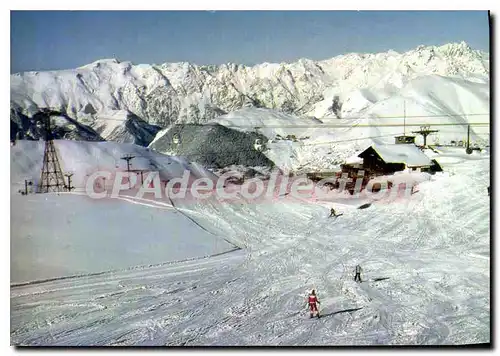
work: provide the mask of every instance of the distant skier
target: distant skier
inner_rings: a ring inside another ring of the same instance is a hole
[[[331,208],[331,212],[329,217],[337,217],[343,214],[337,214],[334,208]]]
[[[359,266],[361,265],[356,265],[355,270],[355,274],[354,281],[357,282],[362,282],[360,275],[360,274],[362,270],[363,269]]]
[[[314,289],[313,289],[309,295],[308,300],[308,304],[310,311],[310,318],[313,318],[314,314],[315,311],[318,318],[320,317],[319,312],[317,305],[317,304],[321,304],[318,298]]]
[[[490,187],[489,185],[487,189],[488,193],[488,196],[490,196]]]

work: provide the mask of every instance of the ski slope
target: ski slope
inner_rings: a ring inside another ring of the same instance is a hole
[[[466,155],[459,149],[445,148],[442,153],[445,172],[434,175],[431,180],[419,184],[419,192],[404,200],[390,202],[374,201],[369,208],[360,210],[353,205],[329,202],[344,215],[336,219],[328,219],[329,210],[326,206],[298,199],[253,202],[242,199],[223,204],[215,199],[202,201],[172,201],[176,211],[213,235],[227,239],[243,249],[214,257],[170,264],[11,288],[11,343],[18,345],[96,346],[101,345],[239,346],[246,345],[430,345],[479,343],[490,342],[490,201],[485,188],[489,185],[490,153]],[[316,287],[321,303],[322,319],[309,319],[305,304],[306,292]],[[363,266],[363,284],[353,282],[353,269],[356,264]]]
[[[233,245],[201,229],[175,210],[169,202],[150,202],[125,196],[114,199],[96,200],[86,196],[85,186],[89,175],[97,171],[110,172],[124,171],[126,166],[121,158],[127,154],[133,154],[132,169],[159,171],[162,179],[169,179],[182,176],[185,170],[190,171],[190,180],[202,177],[215,179],[214,175],[195,164],[176,157],[165,156],[136,145],[110,142],[95,142],[55,140],[55,145],[63,172],[73,172],[72,185],[77,195],[59,194],[39,194],[19,195],[18,190],[24,190],[24,179],[31,180],[34,185],[29,188],[35,190],[40,178],[45,142],[20,140],[11,149],[11,249],[12,255],[11,282],[16,284],[112,270],[118,270],[141,265],[147,265],[211,255],[235,249]],[[111,192],[113,180],[103,183]]]
[[[129,199],[108,199],[96,201],[83,195],[67,194],[46,194],[22,196],[18,194],[11,194],[11,252],[11,283],[16,284],[77,275],[84,275],[145,265],[151,265],[212,255],[233,250],[235,246],[201,229],[170,206]]]

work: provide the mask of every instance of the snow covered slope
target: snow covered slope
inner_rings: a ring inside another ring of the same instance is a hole
[[[198,165],[178,157],[162,155],[147,148],[131,144],[122,144],[114,142],[92,142],[61,140],[54,140],[59,156],[61,167],[64,172],[73,172],[72,184],[77,190],[84,190],[86,178],[91,174],[97,171],[107,171],[112,173],[118,171],[126,171],[127,166],[125,160],[120,159],[128,154],[136,157],[131,162],[131,169],[151,171],[159,171],[162,179],[169,179],[182,176],[185,170],[189,171],[191,179],[206,177],[213,179],[218,179],[215,175]],[[30,179],[37,185],[41,172],[45,143],[44,141],[28,141],[20,140],[15,146],[11,147],[11,186],[16,190],[24,187],[24,179]]]
[[[243,245],[246,249],[208,259],[11,288],[11,343],[18,345],[134,345],[217,346],[267,345],[452,345],[490,342],[490,201],[485,189],[489,185],[490,159],[489,153],[467,155],[457,148],[442,148],[441,156],[446,171],[419,185],[418,192],[406,200],[372,201],[370,208],[364,209],[334,201],[329,203],[344,215],[336,219],[328,219],[329,207],[302,200],[263,201],[257,202],[244,199],[223,203],[215,199],[200,201],[174,201],[176,211],[218,236],[225,236]],[[305,305],[306,292],[312,288],[318,289],[323,318],[310,320]],[[355,264],[361,264],[363,284],[352,281]]]
[[[132,143],[143,146],[148,146],[160,130],[160,127],[148,124],[137,116],[125,110],[114,110],[112,111],[105,111],[98,114],[95,118],[91,125],[105,140],[123,143]]]
[[[104,139],[91,127],[74,119],[63,113],[53,111],[50,115],[52,130],[52,136],[56,139],[68,139],[94,141],[103,141]],[[22,139],[27,139],[36,140],[45,138],[44,125],[40,120],[46,119],[45,115],[41,117],[42,112],[37,113],[31,117],[25,115],[18,109],[11,108],[10,113],[11,126],[10,135],[11,141]]]
[[[376,54],[348,54],[321,61],[302,59],[293,63],[270,64],[265,63],[250,67],[234,64],[226,64],[218,66],[200,66],[188,63],[167,63],[160,65],[133,64],[112,59],[101,60],[75,69],[46,72],[28,72],[11,75],[11,105],[29,116],[42,107],[64,110],[72,117],[79,120],[109,117],[107,112],[125,110],[150,124],[165,127],[174,122],[205,122],[221,115],[247,106],[264,107],[298,115],[306,115],[320,117],[341,117],[358,113],[364,108],[363,103],[352,104],[347,101],[351,96],[364,97],[363,102],[380,101],[394,95],[410,81],[421,76],[441,76],[474,83],[489,83],[489,54],[474,50],[463,42],[440,46],[420,47],[405,53],[389,52]],[[368,90],[360,94],[355,92],[364,89]]]
[[[52,112],[49,116],[51,121],[52,131],[55,138],[62,139],[70,139],[96,141],[108,140],[123,143],[134,143],[143,146],[147,146],[154,138],[158,131],[160,131],[160,127],[149,124],[135,115],[125,110],[111,110],[109,111],[103,111],[96,115],[87,115],[80,117],[80,122],[70,117],[67,113],[61,112]],[[11,139],[43,139],[44,135],[38,126],[44,126],[41,122],[42,118],[38,116],[42,112],[37,112],[33,116],[29,117],[22,113],[22,109],[11,107]]]
[[[131,267],[152,265],[212,255],[237,248],[228,242],[205,231],[167,205],[154,205],[135,200],[111,199],[96,201],[84,196],[64,194],[44,194],[24,196],[11,194],[11,284],[104,272],[112,270],[123,270]]]
[[[55,145],[59,155],[62,171],[74,173],[71,184],[80,195],[39,194],[23,196],[18,193],[19,188],[24,190],[24,179],[32,180],[35,188],[39,180],[43,158],[44,142],[20,140],[11,149],[11,241],[12,268],[11,282],[16,283],[123,269],[140,265],[149,265],[211,255],[236,248],[224,239],[209,233],[175,210],[168,201],[152,203],[130,196],[123,196],[118,199],[96,200],[86,196],[84,187],[88,176],[97,171],[116,172],[125,170],[125,162],[120,158],[127,154],[134,155],[132,169],[159,171],[161,179],[181,178],[186,169],[190,174],[190,180],[202,177],[217,179],[212,173],[197,165],[176,157],[165,156],[136,145],[110,142],[87,142],[55,140]],[[113,181],[104,183],[107,188],[112,187]]]
[[[260,133],[267,137],[267,150],[262,152],[280,168],[298,172],[336,168],[347,159],[367,148],[374,143],[391,144],[395,142],[394,136],[406,134],[415,135],[417,144],[423,144],[423,137],[411,132],[420,130],[421,126],[430,125],[431,130],[439,130],[427,137],[427,143],[448,145],[453,142],[466,141],[469,123],[471,144],[483,147],[489,145],[490,139],[489,88],[488,84],[438,76],[424,76],[408,82],[399,92],[386,98],[376,90],[358,90],[346,97],[345,108],[353,107],[354,114],[350,113],[339,119],[321,119],[301,118],[264,108],[245,108],[220,116],[212,121],[236,130]]]

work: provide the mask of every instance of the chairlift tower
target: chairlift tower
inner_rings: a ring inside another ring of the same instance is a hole
[[[124,160],[127,162],[127,169],[129,184],[129,188],[133,188],[132,187],[130,180],[130,168],[131,164],[130,161],[136,157],[130,154],[127,154],[124,156],[120,158]]]
[[[424,125],[426,126],[421,126],[419,131],[411,131],[414,133],[422,135],[424,139],[424,148],[427,147],[427,136],[433,133],[439,132],[439,130],[432,130],[430,129],[430,125]]]

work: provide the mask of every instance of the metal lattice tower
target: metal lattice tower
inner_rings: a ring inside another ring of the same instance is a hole
[[[45,133],[45,149],[41,177],[38,187],[38,192],[42,193],[67,191],[68,190],[60,164],[55,146],[51,129],[50,116],[59,114],[51,111],[43,111],[45,112],[38,113],[34,116],[41,116],[40,119],[43,125]]]

